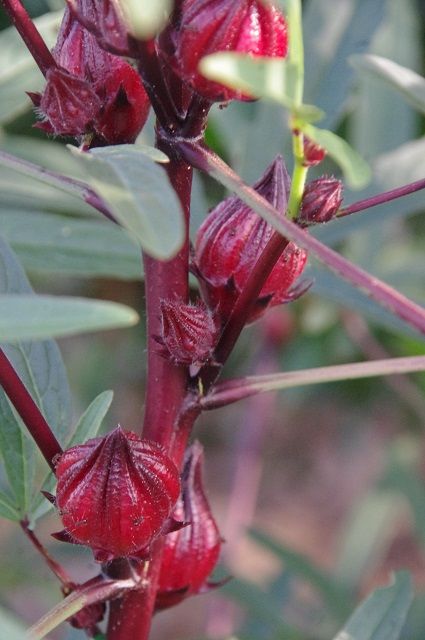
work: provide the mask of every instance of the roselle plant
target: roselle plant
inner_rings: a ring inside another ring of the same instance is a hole
[[[112,398],[106,391],[92,403],[70,435],[67,383],[53,337],[135,324],[139,318],[133,310],[118,303],[34,294],[16,257],[1,239],[0,358],[1,410],[0,441],[8,487],[0,496],[1,515],[17,522],[59,582],[64,599],[29,629],[28,638],[43,638],[64,621],[94,638],[143,640],[149,637],[153,616],[201,593],[219,590],[228,580],[213,578],[224,542],[203,481],[204,448],[192,433],[200,414],[267,391],[308,384],[424,370],[425,356],[381,357],[365,362],[284,372],[274,371],[222,381],[222,372],[245,326],[273,315],[271,310],[309,297],[313,281],[306,264],[315,257],[350,285],[366,293],[374,309],[382,307],[416,337],[425,335],[425,309],[319,240],[324,224],[379,205],[388,205],[425,188],[425,177],[345,205],[345,188],[365,188],[372,176],[368,163],[342,138],[321,123],[336,123],[332,103],[328,114],[304,100],[304,50],[300,0],[276,3],[259,0],[140,0],[68,0],[51,49],[19,0],[2,0],[2,6],[43,74],[42,87],[25,87],[35,109],[35,128],[66,141],[79,177],[0,151],[1,166],[55,188],[64,199],[71,195],[80,199],[82,232],[113,251],[128,231],[142,251],[147,333],[147,380],[142,424],[110,425],[105,435],[97,435]],[[239,101],[254,109],[258,99],[273,99],[283,109],[292,146],[292,157],[272,156],[250,187],[214,150],[214,127],[222,115],[214,106]],[[399,572],[390,586],[377,591],[354,613],[336,639],[399,638],[413,596],[409,575]],[[63,529],[49,533],[65,544],[88,547],[98,567],[97,575],[78,584],[47,550],[35,524],[51,505],[55,508]],[[353,65],[371,75],[380,75],[424,111],[423,79],[387,60],[365,55],[353,59]],[[204,216],[190,241],[193,169],[230,190]],[[331,637],[307,627],[300,630],[277,617],[275,637],[300,638]],[[26,468],[33,458],[36,444],[51,471],[40,488]],[[284,324],[270,320],[265,330],[269,347],[276,348],[288,338]],[[139,144],[151,109],[155,123],[155,145]],[[44,407],[42,389],[47,368],[55,371],[55,381],[46,381],[50,400]],[[336,603],[345,597],[334,584],[322,593]],[[313,570],[311,580],[323,588],[324,580]],[[373,14],[366,40],[370,40],[377,17]],[[81,242],[72,266],[78,274],[78,251],[84,252]],[[285,562],[294,563],[294,556],[282,554]],[[347,599],[340,609],[347,615]]]

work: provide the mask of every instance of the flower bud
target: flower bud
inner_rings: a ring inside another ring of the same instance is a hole
[[[175,53],[170,62],[174,67],[176,72],[197,92],[209,100],[222,102],[232,99],[248,99],[239,91],[233,90],[203,77],[198,70],[199,61],[205,56],[221,51],[239,52],[255,56],[286,57],[288,47],[287,28],[285,18],[275,6],[258,0],[184,0],[181,10],[179,25],[174,28],[172,38],[175,44]]]
[[[107,144],[121,144],[134,142],[145,122],[149,111],[149,101],[138,73],[127,62],[101,49],[93,35],[80,25],[69,9],[66,8],[56,45],[52,52],[54,58],[58,66],[50,68],[46,74],[47,84],[42,94],[29,94],[39,113],[45,120],[36,126],[54,135],[68,135],[79,137],[89,134],[93,138],[91,146],[99,146]]]
[[[304,166],[310,167],[318,165],[322,162],[326,155],[326,151],[320,146],[316,144],[308,137],[304,137]]]
[[[155,605],[157,609],[163,609],[177,604],[187,596],[197,594],[207,590],[212,586],[206,582],[218,559],[222,541],[203,489],[202,477],[203,449],[199,442],[196,442],[187,450],[182,478],[182,491],[174,512],[174,517],[188,522],[188,526],[182,528],[178,531],[167,535],[165,539],[157,596]]]
[[[163,354],[176,364],[190,365],[192,375],[196,375],[200,367],[211,359],[218,336],[218,329],[211,312],[202,302],[195,305],[187,305],[177,300],[163,300],[161,304],[162,320],[162,335],[156,338],[158,342],[164,346]]]
[[[90,33],[94,35],[98,43],[104,50],[117,55],[127,56],[131,56],[131,52],[129,44],[129,29],[124,17],[123,10],[120,4],[117,0],[67,0],[69,6],[78,20]]]
[[[327,222],[335,217],[341,205],[343,198],[343,189],[341,181],[331,177],[324,176],[311,182],[306,185],[303,196],[298,221],[306,225]]]
[[[195,266],[204,298],[220,319],[222,323],[226,321],[257,260],[274,232],[273,228],[237,197],[228,197],[211,211],[199,229],[195,245]],[[289,241],[266,281],[248,321],[251,322],[261,316],[267,307],[290,301],[300,293],[291,287],[303,271],[307,258],[306,252]],[[278,156],[253,188],[277,209],[283,217],[286,211],[289,191],[289,178],[282,157]]]
[[[144,555],[152,540],[162,533],[170,530],[170,514],[178,497],[180,488],[178,471],[161,446],[141,438],[118,427],[106,436],[92,439],[85,443],[66,450],[60,457],[56,467],[57,484],[56,505],[60,512],[66,535],[74,542],[91,546],[98,560],[104,561],[117,557]]]

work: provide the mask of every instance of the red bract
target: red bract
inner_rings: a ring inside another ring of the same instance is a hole
[[[136,434],[117,428],[105,437],[92,439],[83,444],[72,447],[62,454],[56,466],[57,484],[56,505],[60,511],[66,534],[74,541],[92,547],[97,559],[104,561],[116,557],[144,555],[152,540],[162,533],[170,530],[169,517],[179,494],[180,487],[178,471],[163,449],[156,443],[140,439]]]
[[[321,163],[326,155],[326,151],[320,146],[314,143],[312,140],[305,136],[304,141],[304,166],[315,166]]]
[[[195,262],[203,294],[210,307],[215,310],[222,322],[226,320],[254,265],[273,233],[273,228],[237,197],[229,197],[212,210],[199,229],[196,240],[195,251]],[[290,241],[265,282],[249,320],[251,322],[261,316],[267,307],[290,301],[299,295],[302,290],[292,289],[293,284],[303,271],[307,258],[307,253]],[[289,187],[289,178],[281,156],[278,156],[262,177],[253,187],[262,196],[285,216]]]
[[[338,211],[341,205],[343,198],[343,187],[341,181],[331,177],[324,176],[307,184],[304,191],[299,217],[299,221],[306,225],[316,223],[323,223],[332,219]]]
[[[164,346],[163,354],[176,364],[183,364],[190,365],[192,375],[196,375],[200,367],[211,359],[218,336],[218,330],[211,311],[202,303],[195,305],[187,305],[178,300],[163,300],[161,304],[162,320],[162,335],[157,337],[158,342]]]
[[[288,43],[286,22],[284,17],[274,5],[265,3],[260,0],[185,0],[182,5],[181,16],[178,26],[172,27],[172,38],[176,52],[170,62],[174,67],[176,72],[197,92],[209,100],[222,102],[232,99],[247,99],[241,92],[227,88],[220,84],[206,79],[198,71],[199,61],[205,56],[221,51],[230,51],[249,54],[254,56],[285,57],[287,53]]]
[[[156,604],[156,609],[162,609],[175,605],[188,596],[208,590],[207,580],[218,559],[221,546],[221,538],[203,489],[202,478],[203,450],[200,443],[196,442],[187,450],[182,478],[182,494],[177,503],[173,516],[190,524],[178,531],[166,536],[162,560]]]
[[[145,122],[149,111],[149,101],[138,74],[127,62],[101,49],[96,40],[66,9],[56,45],[52,53],[58,66],[49,69],[46,74],[47,83],[43,94],[29,94],[45,121],[36,125],[49,133],[79,137],[89,134],[93,136],[92,145],[133,143]]]

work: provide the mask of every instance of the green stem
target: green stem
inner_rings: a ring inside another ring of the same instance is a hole
[[[287,216],[293,220],[297,218],[299,211],[304,191],[308,171],[308,167],[304,164],[304,137],[300,129],[294,128],[292,139],[293,143],[294,167],[291,182],[291,188],[288,203]]]

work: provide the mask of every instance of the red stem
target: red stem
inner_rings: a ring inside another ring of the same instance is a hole
[[[49,68],[56,67],[56,63],[51,53],[27,12],[19,0],[1,0],[5,10],[9,16],[41,71],[45,76]]]
[[[376,195],[359,201],[341,209],[338,213],[337,217],[340,218],[347,216],[353,213],[359,212],[364,210],[399,198],[411,194],[420,190],[425,189],[425,179],[420,180]]]
[[[222,364],[226,361],[234,347],[236,342],[248,319],[251,312],[266,281],[272,270],[288,243],[287,239],[277,232],[274,232],[254,266],[234,306],[221,336],[215,352],[215,357],[218,362]]]
[[[22,381],[2,349],[0,349],[0,383],[39,448],[42,454],[53,471],[55,471],[54,459],[62,453],[62,449],[50,427]]]
[[[26,535],[34,546],[44,559],[46,563],[57,578],[66,589],[70,589],[74,586],[73,582],[64,569],[57,561],[53,559],[38,539],[29,526],[29,521],[25,519],[20,522],[22,528]]]

